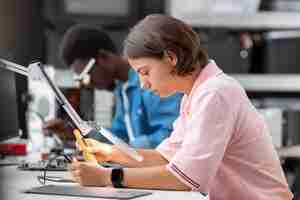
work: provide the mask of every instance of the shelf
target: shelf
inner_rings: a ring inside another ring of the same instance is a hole
[[[290,74],[283,74],[285,75],[279,74],[229,74],[234,78],[241,83],[245,90],[252,92],[300,92],[300,75]],[[56,84],[60,87],[76,87],[74,80],[73,82],[72,74],[71,70],[57,70],[55,77]]]
[[[261,74],[257,75],[241,74],[231,74],[232,77],[239,81],[246,91],[253,92],[293,92],[297,93],[300,92],[300,73],[299,75],[291,74],[284,74],[286,75],[278,74]]]
[[[176,16],[194,27],[205,28],[222,28],[235,29],[258,30],[283,30],[300,29],[300,12],[273,12],[269,11],[267,12],[258,12],[254,14],[222,14],[218,13],[204,14],[192,13],[188,15]]]

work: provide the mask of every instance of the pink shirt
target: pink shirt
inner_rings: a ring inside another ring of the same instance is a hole
[[[169,138],[163,141],[156,149],[169,161],[167,169],[193,190],[208,194],[211,200],[290,200],[293,196],[289,189],[281,167],[280,162],[272,144],[271,138],[264,121],[260,114],[256,110],[251,103],[239,83],[221,71],[213,61],[204,68],[195,82],[190,94],[183,97],[180,110],[180,115],[174,123],[174,130]]]

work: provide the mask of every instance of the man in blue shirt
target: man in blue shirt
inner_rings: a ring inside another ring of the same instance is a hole
[[[96,60],[90,71],[88,80],[81,83],[85,86],[114,91],[116,101],[115,112],[110,130],[114,134],[136,148],[154,148],[164,139],[169,136],[172,130],[172,123],[177,117],[179,113],[180,102],[182,95],[178,94],[162,99],[158,96],[141,88],[138,76],[130,67],[126,60],[116,54],[116,49],[112,41],[108,35],[100,29],[85,25],[76,25],[68,30],[64,36],[61,47],[61,56],[65,63],[73,69],[78,74],[82,72],[91,59]],[[89,136],[101,140],[98,134]]]

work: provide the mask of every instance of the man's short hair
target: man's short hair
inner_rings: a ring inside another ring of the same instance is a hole
[[[62,43],[60,49],[60,55],[65,64],[69,65],[73,63],[75,59],[88,59],[97,56],[99,50],[102,49],[115,53],[117,52],[116,48],[112,40],[108,35],[108,34],[101,29],[97,27],[86,25],[79,24],[72,27],[68,29],[63,38]]]

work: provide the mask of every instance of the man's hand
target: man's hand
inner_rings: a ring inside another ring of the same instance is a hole
[[[111,169],[108,168],[104,168],[99,165],[95,163],[85,162],[79,162],[75,158],[69,168],[71,174],[76,182],[83,186],[106,186],[111,185],[110,177],[111,175]]]
[[[65,140],[73,140],[74,138],[73,134],[72,133],[72,129],[66,125],[67,121],[66,123],[63,119],[57,118],[55,118],[48,121],[46,121],[43,125],[43,132],[44,134],[48,134],[49,131],[53,132],[58,135],[60,139]]]

